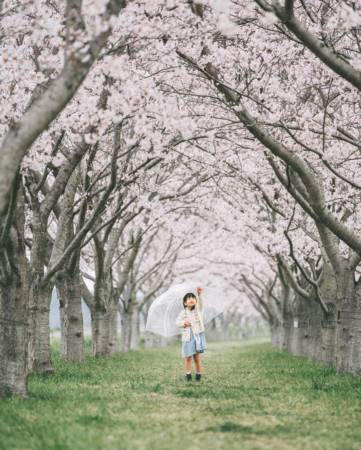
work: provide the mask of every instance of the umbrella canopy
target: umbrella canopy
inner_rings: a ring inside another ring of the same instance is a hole
[[[214,318],[223,312],[225,307],[224,296],[221,290],[211,287],[206,287],[199,283],[191,282],[174,285],[154,300],[149,309],[146,326],[146,330],[167,337],[182,333],[182,328],[177,327],[175,323],[178,316],[183,309],[183,299],[184,295],[193,292],[196,296],[196,287],[202,287],[203,291],[202,295],[204,312],[203,314],[204,324],[208,323]]]

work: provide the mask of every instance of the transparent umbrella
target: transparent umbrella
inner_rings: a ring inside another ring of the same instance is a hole
[[[203,287],[202,299],[203,297],[203,318],[205,324],[209,322],[224,311],[225,306],[224,295],[222,290],[212,287],[208,287],[196,282],[188,282],[174,285],[154,300],[149,309],[146,326],[146,330],[167,337],[182,333],[182,329],[174,325],[179,314],[183,309],[182,301],[185,294],[191,292],[196,295],[196,287]]]

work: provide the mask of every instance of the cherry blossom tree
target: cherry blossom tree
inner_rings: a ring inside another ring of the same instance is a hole
[[[19,4],[10,1],[5,3],[2,14],[2,25],[5,32],[5,38],[2,45],[6,46],[2,60],[3,64],[2,71],[10,88],[8,101],[20,97],[25,90],[26,95],[17,108],[4,109],[3,117],[6,121],[3,128],[5,134],[0,153],[0,213],[4,215],[8,206],[11,190],[22,160],[36,139],[58,115],[72,98],[100,54],[112,32],[111,21],[126,5],[126,0],[103,2],[91,2],[85,6],[81,0],[69,0],[63,7],[52,3],[42,2],[38,5],[32,1],[23,2]],[[28,76],[31,82],[20,83],[20,89],[17,85],[18,79],[22,76],[21,72],[30,68],[31,72]],[[40,39],[46,42],[44,49],[37,46]],[[26,62],[24,68],[19,72],[19,61]],[[35,84],[34,90],[30,86]]]
[[[80,361],[84,358],[81,296],[91,310],[94,357],[138,348],[142,321],[151,301],[171,284],[191,278],[222,287],[229,307],[222,324],[242,322],[251,313],[269,323],[274,346],[336,366],[339,371],[358,372],[361,364],[359,315],[360,215],[359,135],[360,95],[360,6],[344,0],[311,1],[291,0],[123,1],[75,0],[59,6],[58,2],[41,2],[42,18],[31,1],[18,5],[10,1],[1,3],[3,64],[0,70],[8,88],[2,92],[0,171],[0,321],[0,355],[6,363],[0,370],[0,395],[26,392],[27,370],[52,372],[49,332],[50,294],[55,284],[60,301],[63,358]],[[118,337],[118,315],[121,319],[121,346]],[[27,349],[28,321],[30,336]]]
[[[357,173],[355,178],[347,176],[326,160],[325,155],[331,155],[343,140],[344,133],[353,135],[352,118],[355,112],[357,93],[357,69],[349,62],[341,61],[348,45],[357,52],[359,14],[353,9],[350,30],[344,34],[344,23],[331,33],[324,27],[326,11],[329,21],[335,20],[331,2],[321,11],[307,9],[301,4],[297,11],[304,21],[319,24],[324,34],[320,38],[295,18],[294,2],[286,2],[284,8],[277,3],[257,2],[262,10],[255,10],[252,21],[243,21],[244,29],[248,26],[253,29],[255,21],[260,21],[260,29],[274,35],[273,26],[279,34],[267,41],[255,31],[252,36],[251,45],[263,43],[263,51],[269,49],[272,56],[272,73],[267,70],[267,62],[262,58],[242,67],[243,77],[239,79],[233,68],[221,74],[216,54],[207,49],[207,57],[200,60],[178,50],[178,54],[187,64],[212,83],[220,96],[218,100],[223,108],[225,103],[236,119],[266,150],[266,158],[281,184],[303,210],[313,219],[323,261],[322,281],[313,279],[303,270],[302,275],[311,286],[322,307],[323,314],[320,347],[325,349],[325,354],[318,357],[328,363],[335,363],[339,370],[358,371],[360,367],[360,356],[355,356],[355,349],[359,347],[357,330],[359,326],[358,321],[357,283],[355,283],[355,271],[360,261],[360,250],[358,236],[358,213],[356,205],[348,209],[343,202],[337,209],[333,201],[340,191],[349,193],[351,188],[358,190]],[[342,146],[343,171],[355,147],[352,140]],[[310,94],[313,90],[312,101],[316,107],[310,116],[309,99],[297,94],[306,88]],[[286,75],[283,67],[291,49],[299,56],[298,60],[292,59]],[[299,68],[300,61],[307,61],[311,69],[310,74]],[[232,40],[229,46],[235,51],[234,57],[239,61],[239,49]],[[248,78],[256,69],[251,65],[258,66],[259,76],[253,80]],[[281,265],[288,275],[288,282],[293,282],[286,264]],[[334,46],[331,52],[320,42],[325,38],[329,46]],[[337,187],[330,190],[330,173],[335,176],[332,181]],[[281,50],[275,59],[275,52],[271,49],[276,45]],[[284,29],[295,34],[299,40],[294,40]],[[317,58],[303,51],[307,46]],[[298,123],[294,114],[294,107],[298,107]],[[336,72],[339,78],[330,75],[329,68]],[[260,80],[271,88],[267,90],[260,84]],[[296,293],[306,294],[297,286]],[[354,86],[350,88],[345,82],[349,82]]]

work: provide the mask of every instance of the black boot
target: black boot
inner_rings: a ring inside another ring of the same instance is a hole
[[[186,381],[191,381],[192,379],[192,374],[190,373],[186,373],[185,377]]]
[[[196,379],[195,377],[196,381],[200,381],[202,377],[202,374],[200,373],[196,373]]]

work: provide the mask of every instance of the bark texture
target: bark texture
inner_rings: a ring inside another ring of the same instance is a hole
[[[81,299],[80,275],[78,270],[73,273],[69,273],[66,269],[57,278],[57,289],[60,307],[61,329],[61,355],[63,359],[70,361],[77,361],[79,362],[84,360],[84,343],[83,320]]]
[[[25,254],[24,231],[24,208],[21,190],[18,195],[18,199],[13,221],[6,240],[1,250],[0,303],[0,398],[15,394],[25,396],[27,392],[27,379],[28,375],[27,360],[28,314],[29,287],[28,280],[28,265]]]
[[[50,284],[43,286],[33,282],[30,287],[29,316],[29,323],[28,362],[29,370],[38,373],[51,373],[54,371],[51,357],[50,334],[49,318],[50,312],[51,294],[53,286]]]

